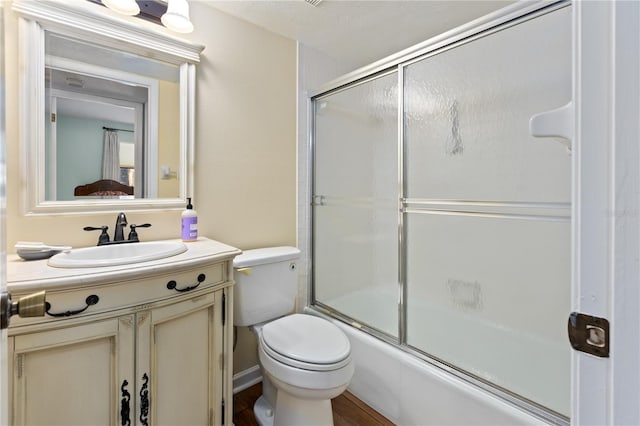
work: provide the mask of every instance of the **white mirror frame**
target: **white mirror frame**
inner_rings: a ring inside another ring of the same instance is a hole
[[[43,1],[15,0],[11,8],[19,14],[19,58],[21,70],[20,81],[20,143],[22,151],[21,174],[23,193],[23,210],[26,215],[167,209],[182,209],[188,196],[194,194],[195,75],[195,68],[204,47],[170,35],[161,26],[135,18],[117,15],[106,8],[92,2],[55,0]],[[180,189],[178,198],[152,199],[95,199],[76,201],[46,201],[45,196],[45,77],[45,31],[90,41],[109,47],[167,62],[180,67],[180,161],[178,176]]]

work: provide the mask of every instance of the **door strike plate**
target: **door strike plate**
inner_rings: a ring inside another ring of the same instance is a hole
[[[600,357],[609,357],[609,320],[576,312],[572,312],[569,317],[568,324],[568,334],[571,345],[576,350]]]

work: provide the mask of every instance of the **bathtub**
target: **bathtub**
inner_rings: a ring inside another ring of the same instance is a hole
[[[306,313],[322,316],[333,322],[344,331],[350,340],[355,367],[355,372],[348,389],[352,393],[393,422],[399,425],[534,425],[549,424],[502,399],[412,355],[342,322],[325,316],[307,307]]]

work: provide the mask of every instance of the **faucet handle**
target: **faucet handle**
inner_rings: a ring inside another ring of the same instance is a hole
[[[136,228],[147,228],[151,227],[151,223],[146,223],[144,224],[137,225],[135,224],[131,224],[130,227],[131,230],[128,237],[128,241],[131,241],[138,242],[139,240]]]
[[[96,227],[87,226],[83,228],[86,231],[93,231],[98,230],[102,231],[99,237],[97,246],[98,245],[100,245],[104,244],[109,243],[110,239],[108,233],[107,234],[108,228],[108,226],[104,226]]]

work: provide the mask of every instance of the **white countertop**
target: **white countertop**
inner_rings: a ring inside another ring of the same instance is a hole
[[[26,261],[15,255],[8,255],[7,260],[7,286],[9,291],[16,294],[44,290],[56,289],[81,285],[93,285],[110,282],[128,280],[162,274],[172,270],[196,267],[202,264],[230,260],[241,253],[240,249],[201,236],[196,242],[185,242],[188,251],[177,255],[162,259],[125,265],[105,267],[79,268],[62,268],[52,267],[47,264],[48,259],[31,261]]]

